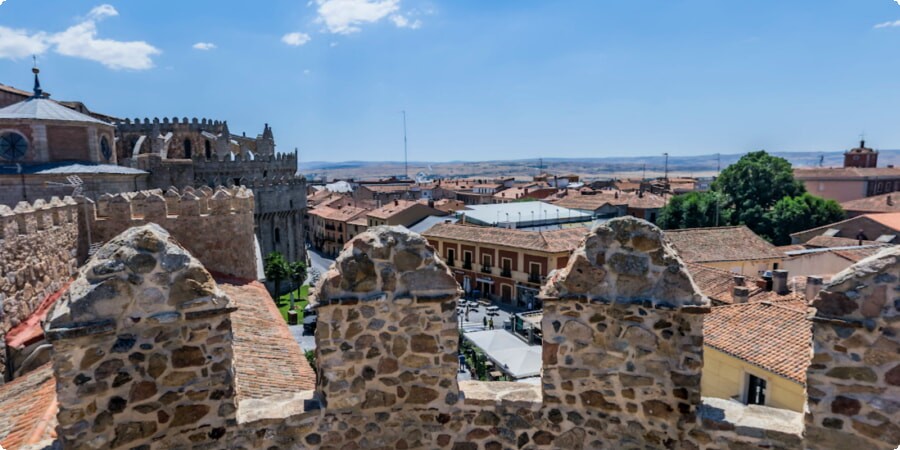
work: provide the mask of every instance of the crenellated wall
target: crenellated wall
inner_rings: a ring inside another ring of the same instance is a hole
[[[257,279],[258,257],[254,247],[253,222],[254,199],[252,192],[244,187],[211,189],[207,186],[199,189],[185,188],[182,194],[172,187],[164,193],[159,190],[101,196],[95,204],[83,198],[87,204],[84,208],[85,220],[80,222],[85,239],[80,242],[79,254],[84,260],[92,243],[103,243],[129,228],[149,223],[155,223],[167,230],[211,270],[247,279]]]
[[[814,357],[807,373],[808,391],[807,442],[808,448],[896,448],[900,442],[900,247],[895,246],[860,262],[835,276],[813,302],[816,312],[813,322]]]
[[[129,229],[106,244],[83,266],[64,299],[56,305],[47,320],[46,334],[53,345],[52,357],[59,405],[57,433],[63,448],[176,448],[181,445],[210,448],[218,446],[236,415],[232,336],[230,314],[234,309],[200,262],[172,240],[170,234],[155,224]]]
[[[81,445],[100,448],[171,448],[196,437],[198,448],[435,449],[694,449],[895,448],[899,406],[896,375],[899,250],[895,248],[864,261],[838,276],[817,301],[814,365],[810,368],[810,400],[806,441],[802,413],[699,397],[702,360],[702,316],[709,307],[658,227],[636,218],[617,218],[594,228],[564,268],[551,277],[542,294],[545,298],[543,378],[540,385],[504,382],[457,382],[457,299],[460,291],[449,270],[423,238],[402,228],[378,227],[361,234],[350,243],[318,284],[317,387],[288,398],[252,399],[238,403],[235,417],[229,417],[228,397],[196,394],[196,386],[220,386],[222,380],[199,363],[179,392],[179,401],[208,405],[203,416],[183,429],[172,429],[170,406],[161,400],[177,387],[157,378],[151,395],[133,403],[112,383],[93,388],[100,366],[108,360],[123,374],[124,383],[152,382],[144,373],[150,369],[140,355],[127,362],[114,349],[136,344],[140,354],[162,351],[159,373],[179,373],[174,355],[191,332],[167,333],[167,324],[153,322],[153,317],[172,317],[172,327],[187,327],[186,321],[197,319],[195,329],[211,329],[207,319],[171,311],[173,290],[162,290],[170,278],[156,279],[170,250],[157,250],[151,262],[131,262],[142,251],[134,229],[99,251],[76,283],[87,287],[68,310],[94,314],[88,322],[54,312],[51,329],[62,333],[54,341],[60,397],[60,433],[67,449]],[[224,333],[208,344],[227,357],[230,337]],[[111,415],[117,427],[96,419],[112,406],[122,411]],[[85,366],[85,349],[110,349]],[[123,435],[141,435],[121,445],[106,445]],[[156,336],[153,342],[127,339],[127,335]],[[210,287],[195,295],[214,300]],[[207,423],[203,435],[191,427]],[[111,405],[111,394],[122,399]]]
[[[0,204],[0,385],[8,377],[6,361],[5,340],[7,332],[29,316],[44,299],[63,286],[76,271],[77,265],[75,249],[78,237],[76,202],[68,196],[61,200],[54,196],[49,202],[38,200],[33,203],[20,202],[13,210]]]

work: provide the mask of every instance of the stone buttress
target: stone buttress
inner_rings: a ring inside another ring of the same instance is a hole
[[[682,441],[697,425],[696,412],[701,400],[700,381],[703,358],[702,314],[709,311],[709,301],[700,294],[681,261],[658,228],[642,220],[626,217],[611,220],[594,228],[571,257],[567,267],[552,275],[543,289],[544,309],[542,328],[544,333],[542,386],[544,406],[583,412],[594,425],[587,436],[588,441],[599,438],[591,447],[616,442],[618,448],[644,447],[669,448]]]
[[[235,422],[232,336],[229,300],[220,293],[214,280],[201,264],[157,225],[151,224],[128,229],[107,243],[81,268],[66,297],[55,306],[47,320],[46,334],[53,345],[52,361],[57,382],[59,438],[63,448],[93,449],[126,448],[158,449],[206,445],[213,447],[225,445],[217,442]]]
[[[806,419],[806,444],[808,448],[895,449],[900,443],[900,247],[895,246],[863,260],[835,276],[812,304],[817,310],[813,323],[813,359],[807,372],[808,412]]]
[[[447,266],[437,258],[425,239],[398,227],[378,227],[361,234],[346,246],[335,265],[323,276],[318,288],[320,301],[316,336],[318,376],[317,391],[324,406],[331,410],[358,408],[365,410],[407,407],[445,409],[458,401],[459,392],[456,378],[459,334],[456,319],[456,302],[461,292]]]

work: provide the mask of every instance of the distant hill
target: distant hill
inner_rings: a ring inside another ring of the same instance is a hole
[[[648,177],[659,176],[665,171],[665,159],[662,155],[639,157],[557,158],[544,158],[540,167],[538,159],[516,160],[469,161],[434,162],[409,161],[409,175],[413,177],[420,173],[432,176],[454,177],[481,176],[485,177],[508,176],[526,178],[538,173],[541,169],[550,173],[561,174],[573,173],[588,179],[639,177],[644,174]],[[403,161],[366,161],[320,162],[314,161],[300,163],[300,172],[310,177],[345,178],[370,178],[403,175],[404,165]],[[713,154],[688,156],[670,156],[668,162],[669,176],[684,175],[702,176],[715,175],[717,168],[717,156]],[[773,154],[785,158],[795,167],[813,167],[821,165],[825,167],[840,167],[843,163],[843,151],[824,152],[773,152]],[[879,166],[884,167],[891,164],[900,166],[900,150],[879,150]],[[737,161],[743,154],[720,154],[720,164],[723,168]]]

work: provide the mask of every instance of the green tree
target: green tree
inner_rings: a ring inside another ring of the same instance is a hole
[[[664,229],[670,229],[704,227],[723,226],[730,224],[732,210],[726,207],[728,201],[720,192],[693,192],[685,194],[674,196],[666,206],[661,210],[656,223]]]
[[[764,214],[782,198],[798,196],[804,193],[805,189],[802,183],[794,179],[791,165],[786,159],[770,155],[763,150],[746,154],[737,162],[726,167],[712,185],[712,189],[725,195],[728,200],[727,207],[734,210],[733,224],[745,224],[759,234],[767,234],[769,226]]]
[[[290,276],[290,268],[288,263],[284,258],[282,254],[274,250],[265,257],[264,273],[267,280],[273,282],[275,291],[273,296],[276,302],[280,294],[281,282]]]
[[[288,277],[292,283],[291,290],[295,290],[299,288],[305,280],[307,275],[307,267],[305,263],[301,261],[295,261],[288,264]],[[290,309],[294,309],[293,298],[292,299],[292,304],[290,305]]]
[[[790,234],[795,232],[814,228],[845,219],[845,213],[838,203],[833,200],[827,200],[807,193],[794,197],[786,197],[778,201],[771,210],[766,213],[767,219],[771,226],[771,232],[770,237],[775,245],[785,245],[790,244],[791,240]]]

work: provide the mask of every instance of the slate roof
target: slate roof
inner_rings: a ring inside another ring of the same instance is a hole
[[[112,127],[112,124],[99,120],[91,116],[81,113],[62,105],[55,101],[45,98],[36,98],[32,97],[24,101],[10,105],[0,109],[0,120],[9,119],[29,119],[46,120],[63,121],[100,124]]]
[[[421,234],[427,238],[447,239],[536,251],[551,253],[570,252],[577,248],[590,229],[586,227],[577,227],[543,231],[527,231],[503,228],[439,223]]]
[[[677,230],[666,230],[665,235],[676,248],[684,261],[698,263],[707,262],[748,261],[770,259],[779,259],[784,257],[783,253],[770,243],[757,235],[745,226],[706,228],[697,228]]]
[[[807,318],[807,306],[805,301],[797,300],[768,302],[755,302],[713,307],[711,312],[704,316],[704,344],[715,349],[798,383],[806,385],[806,371],[810,363],[812,334],[811,323]]]
[[[58,410],[56,396],[56,385],[51,363],[47,363],[39,368],[20,377],[6,384],[0,386],[0,447],[10,450],[19,448],[25,445],[34,444],[49,439],[55,438],[56,414]]]

